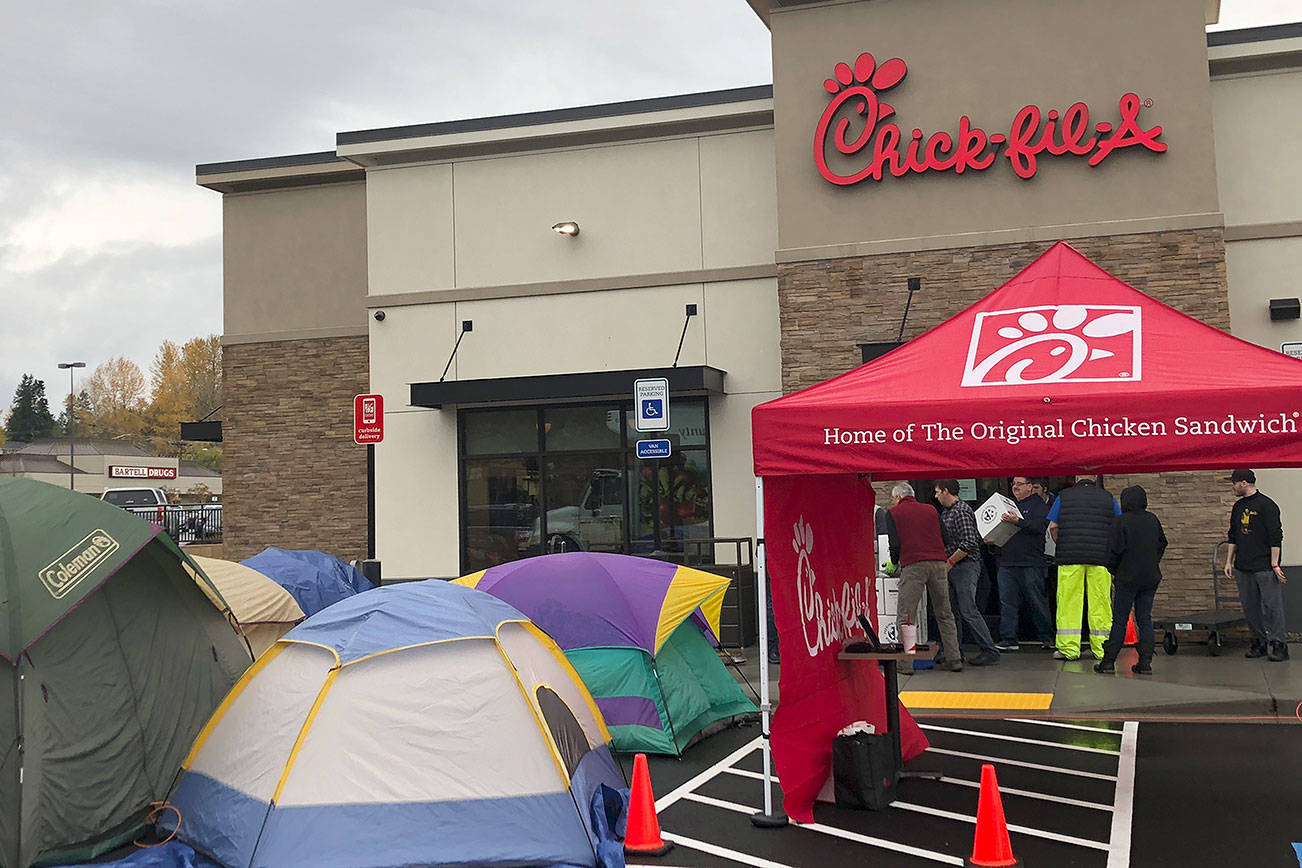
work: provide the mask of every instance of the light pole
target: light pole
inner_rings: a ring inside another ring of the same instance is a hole
[[[58,363],[58,369],[69,369],[70,387],[66,421],[68,429],[70,453],[69,460],[70,469],[69,480],[70,490],[75,490],[75,465],[74,461],[75,449],[74,423],[75,419],[75,400],[74,377],[75,369],[87,367],[84,361],[74,361],[76,362]]]

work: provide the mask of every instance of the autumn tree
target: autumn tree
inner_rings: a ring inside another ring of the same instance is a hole
[[[95,436],[106,437],[134,437],[142,435],[145,423],[146,395],[145,378],[139,367],[128,359],[117,357],[108,360],[97,366],[85,386],[91,409],[89,424],[81,429]]]
[[[5,427],[6,439],[27,442],[54,435],[55,421],[50,411],[43,381],[36,379],[28,374],[24,374],[16,390]]]
[[[164,341],[151,364],[150,375],[152,388],[145,430],[149,445],[155,454],[168,455],[180,454],[211,469],[220,470],[221,446],[214,444],[182,444],[179,438],[179,423],[207,418],[219,407],[221,399],[221,345],[217,335],[189,339],[181,347],[170,341]]]

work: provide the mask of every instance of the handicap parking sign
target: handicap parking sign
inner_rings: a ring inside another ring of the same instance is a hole
[[[634,387],[635,427],[638,432],[657,431],[669,430],[668,382],[666,378],[636,379]]]

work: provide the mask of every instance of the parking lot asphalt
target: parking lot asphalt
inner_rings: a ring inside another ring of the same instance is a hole
[[[995,766],[1015,855],[1026,865],[1115,868],[1161,865],[1213,865],[1298,866],[1291,842],[1302,839],[1295,808],[1302,796],[1302,727],[1239,723],[957,718],[923,716],[921,721],[933,748],[908,765],[942,772],[941,781],[902,780],[895,803],[881,812],[851,810],[821,803],[815,807],[815,823],[760,830],[749,819],[763,804],[762,759],[757,725],[732,728],[688,749],[683,759],[651,758],[651,771],[663,837],[676,843],[673,851],[660,858],[630,857],[630,864],[670,866],[793,868],[859,863],[880,866],[960,865],[972,849],[980,767],[986,761]],[[774,785],[775,804],[780,811],[781,791]]]

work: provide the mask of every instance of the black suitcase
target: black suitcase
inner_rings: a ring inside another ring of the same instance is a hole
[[[857,733],[852,735],[839,735],[834,740],[833,757],[834,798],[837,806],[858,809],[883,810],[895,799],[899,770],[895,763],[893,745],[889,735]]]

